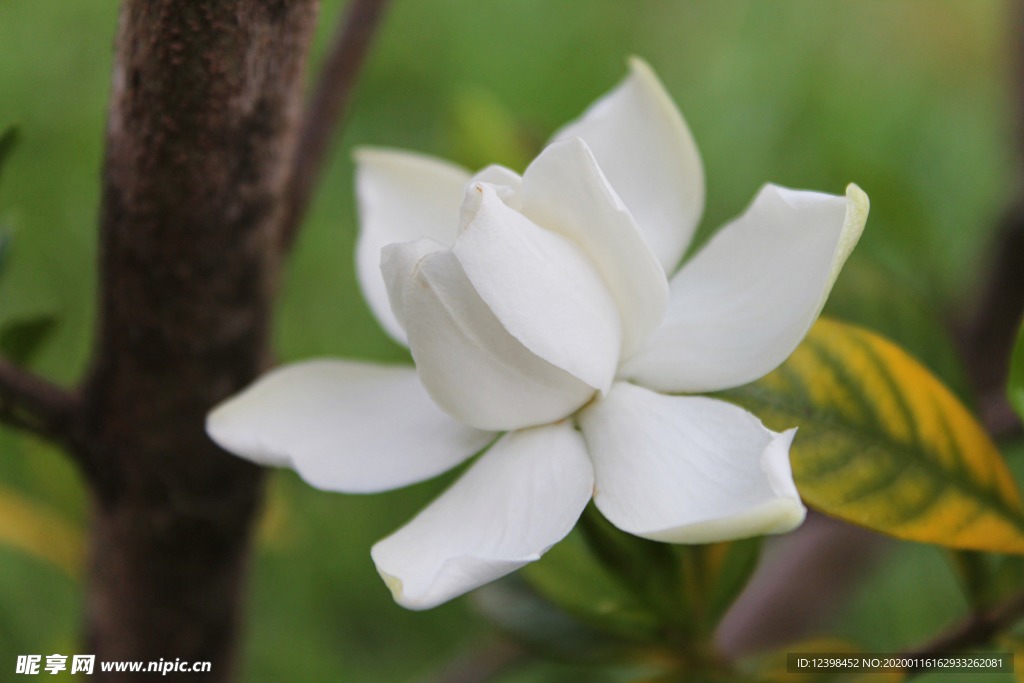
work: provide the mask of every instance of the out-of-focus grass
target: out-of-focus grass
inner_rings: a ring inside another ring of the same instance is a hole
[[[701,148],[707,172],[708,206],[700,239],[743,208],[764,181],[837,193],[854,180],[872,197],[872,215],[863,240],[839,280],[826,312],[875,328],[909,348],[955,387],[961,386],[954,358],[942,335],[942,318],[964,304],[985,270],[985,245],[1012,188],[1013,168],[1005,3],[970,0],[733,0],[622,0],[485,2],[397,0],[366,70],[347,129],[338,143],[281,292],[276,331],[277,347],[285,360],[320,355],[402,360],[407,356],[379,330],[357,291],[351,260],[355,228],[350,151],[355,144],[412,148],[477,166],[490,160],[520,165],[550,134],[623,76],[625,56],[637,53],[651,62],[686,115]],[[0,125],[20,121],[24,139],[0,183],[0,215],[17,230],[12,263],[0,282],[0,320],[43,311],[59,315],[60,328],[35,365],[52,378],[71,382],[86,364],[93,311],[95,231],[104,116],[116,3],[50,3],[13,0],[0,4]],[[450,657],[473,648],[482,626],[463,600],[427,613],[410,613],[394,606],[368,558],[370,544],[396,527],[438,491],[444,480],[377,497],[338,496],[312,491],[288,473],[273,478],[271,513],[254,569],[245,666],[246,681],[391,681],[423,679]],[[901,552],[858,592],[846,626],[878,648],[933,632],[962,607],[936,552],[912,548]],[[81,651],[74,641],[81,587],[52,567],[0,547],[0,671],[19,654]],[[38,441],[0,432],[0,480],[81,525],[85,498],[72,468]],[[576,673],[544,667],[522,673],[520,680],[567,680]],[[318,56],[341,5],[333,0],[325,4]],[[516,144],[487,130],[514,127]],[[885,612],[872,604],[878,594],[891,595]],[[909,565],[917,591],[906,591]]]

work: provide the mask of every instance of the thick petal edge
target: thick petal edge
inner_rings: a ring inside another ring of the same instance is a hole
[[[591,149],[607,179],[633,215],[666,272],[674,270],[690,241],[703,212],[705,192],[703,166],[694,140],[679,110],[650,66],[641,59],[634,57],[629,60],[629,73],[617,86],[589,107],[580,118],[558,131],[552,139],[557,141],[575,137],[583,139]]]
[[[579,421],[595,470],[595,505],[615,525],[626,532],[652,540],[675,543],[707,543],[788,531],[802,523],[806,513],[792,479],[788,453],[795,429],[777,434],[766,429],[755,416],[736,406],[710,398],[666,396],[626,383],[617,383],[606,397],[581,412]]]
[[[362,148],[355,151],[356,171],[356,189],[360,229],[356,250],[356,264],[358,280],[369,306],[386,332],[399,343],[406,344],[405,333],[393,314],[379,269],[382,248],[389,244],[427,238],[449,247],[457,235],[464,187],[471,177],[468,171],[450,162],[424,155],[396,150],[375,148]]]
[[[766,185],[743,215],[721,229],[707,245],[673,277],[666,317],[639,352],[624,363],[619,375],[658,391],[695,393],[722,390],[751,382],[774,370],[795,350],[816,320],[841,269],[862,234],[869,211],[868,195],[851,183],[845,197]]]
[[[493,441],[494,434],[469,427],[450,418],[431,401],[412,368],[336,360],[313,360],[284,366],[265,375],[247,389],[217,406],[207,417],[206,430],[212,440],[226,450],[262,465],[294,468],[303,479],[316,488],[349,493],[369,493],[392,489],[428,479],[457,465]]]
[[[429,609],[505,575],[537,559],[571,531],[590,498],[593,485],[593,471],[581,436],[568,421],[506,434],[449,489],[405,526],[375,545],[371,553],[379,573],[399,604],[410,609]]]

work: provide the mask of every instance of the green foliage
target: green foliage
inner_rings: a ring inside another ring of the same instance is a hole
[[[17,145],[20,134],[18,128],[14,126],[10,126],[0,133],[0,177],[2,177],[2,172],[5,164],[11,153]]]
[[[29,317],[7,321],[0,328],[0,352],[9,360],[17,365],[29,365],[55,330],[59,322],[51,315],[37,315]]]
[[[709,566],[705,573],[708,585],[701,587],[707,596],[706,622],[714,628],[745,587],[758,564],[762,543],[762,538],[751,538],[737,541],[692,548],[691,552],[702,553]]]
[[[649,541],[625,533],[610,525],[592,505],[584,514],[577,531],[553,549],[542,560],[523,569],[521,575],[535,592],[526,597],[533,607],[517,611],[513,629],[508,625],[509,616],[495,617],[497,609],[490,591],[485,592],[492,608],[486,613],[522,642],[530,645],[539,635],[528,633],[532,619],[542,635],[551,623],[561,624],[569,616],[575,624],[572,650],[562,650],[558,657],[582,662],[595,661],[611,654],[620,663],[641,663],[650,670],[642,680],[719,680],[731,671],[715,654],[712,637],[719,620],[746,584],[757,563],[761,539],[697,546],[677,546]],[[504,582],[501,595],[509,595],[511,582]]]
[[[1008,387],[1009,400],[1020,416],[1024,419],[1024,323],[1022,323],[1012,352],[1011,365]]]
[[[623,532],[611,525],[591,504],[585,512],[579,523],[580,530],[589,550],[600,563],[650,610],[657,614],[662,625],[680,632],[687,632],[693,627],[692,610],[687,600],[688,595],[684,589],[683,567],[675,548],[669,545],[643,539]]]
[[[7,265],[9,257],[11,244],[11,239],[9,230],[0,228],[0,275],[2,275]]]
[[[454,97],[452,129],[453,147],[452,158],[471,168],[481,168],[493,164],[500,164],[521,173],[532,158],[540,141],[530,141],[526,132],[521,128],[511,112],[498,101],[493,91],[479,87],[459,91]]]
[[[990,438],[963,405],[927,370],[897,346],[875,334],[833,321],[821,320],[789,360],[761,381],[724,394],[758,414],[771,428],[801,427],[791,454],[795,481],[805,501],[824,512],[897,537],[957,548],[1024,554],[1024,511],[1014,479]]]
[[[84,555],[84,535],[81,529],[44,504],[26,498],[15,491],[0,486],[0,518],[6,521],[0,528],[0,548],[16,550],[55,566],[72,578],[77,578],[82,567]]]
[[[481,590],[474,597],[474,603],[480,611],[509,636],[533,651],[555,659],[577,663],[606,663],[618,661],[628,656],[628,647],[622,642],[597,629],[584,624],[539,595],[527,584],[515,577],[511,577]]]
[[[553,548],[539,561],[524,568],[520,573],[537,593],[577,620],[620,638],[640,643],[656,640],[660,621],[657,614],[634,593],[635,588],[644,584],[626,584],[593,556],[582,532],[575,532]]]

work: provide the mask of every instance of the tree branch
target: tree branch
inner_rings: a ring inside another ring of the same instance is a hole
[[[333,132],[346,113],[357,78],[376,31],[388,4],[388,0],[351,0],[342,19],[300,127],[300,136],[293,162],[290,181],[284,199],[284,214],[281,225],[280,239],[282,252],[289,250],[296,238],[308,208],[322,168]]]
[[[726,656],[737,657],[785,645],[805,636],[819,627],[840,605],[850,587],[855,585],[892,543],[884,536],[821,514],[812,510],[802,527],[773,543],[748,586],[722,619],[716,634],[716,644]]]
[[[85,610],[86,650],[105,660],[181,660],[213,662],[205,682],[232,679],[253,523],[261,501],[263,470],[216,447],[203,430],[209,409],[253,380],[266,367],[270,352],[270,325],[278,262],[276,233],[297,138],[306,56],[315,28],[318,0],[124,0],[121,7],[108,117],[99,242],[99,305],[92,365],[82,386],[82,408],[75,428],[90,466],[86,473],[93,499]],[[144,680],[146,674],[104,673],[102,681]]]
[[[1009,403],[1005,390],[1009,367],[1009,359],[1024,306],[1024,278],[1020,277],[1024,264],[1024,188],[1017,177],[1016,199],[1004,214],[986,261],[993,266],[982,274],[984,281],[977,297],[968,303],[961,325],[955,326],[957,340],[972,385],[979,399],[977,408],[985,426],[996,438],[1003,439],[1019,436],[1022,431],[1021,422]],[[1011,53],[1012,78],[1007,81],[1015,100],[1017,159],[1018,169],[1024,161],[1024,72],[1024,2],[1018,0],[1013,7],[1013,19],[1008,37]]]
[[[69,428],[78,405],[77,395],[13,364],[7,360],[0,357],[0,422],[56,440],[69,440]]]
[[[1021,592],[999,605],[987,611],[973,614],[963,622],[955,626],[927,643],[903,653],[907,657],[933,657],[961,652],[988,644],[993,637],[1011,628],[1024,617],[1024,592]],[[926,668],[908,670],[908,677],[927,672]]]
[[[1005,390],[1009,368],[1009,360],[1024,306],[1024,280],[1020,275],[1024,266],[1024,198],[1018,204],[1010,209],[1003,220],[991,249],[991,268],[985,275],[985,284],[979,295],[970,305],[971,316],[957,331],[956,335],[969,378],[977,394],[979,415],[991,434],[1001,440],[1021,434],[1021,422],[1009,403]]]
[[[494,679],[516,667],[523,662],[526,654],[522,647],[508,640],[499,639],[456,658],[447,664],[431,679],[432,683],[480,683]]]

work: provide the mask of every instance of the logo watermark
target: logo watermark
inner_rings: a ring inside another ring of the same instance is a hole
[[[157,661],[98,661],[94,654],[81,654],[67,655],[56,653],[49,655],[33,654],[17,655],[15,674],[22,675],[54,675],[68,670],[71,674],[93,675],[96,671],[110,672],[156,673],[165,676],[170,673],[203,673],[210,672],[212,668],[211,661],[183,661],[179,658],[172,660],[161,659]]]

